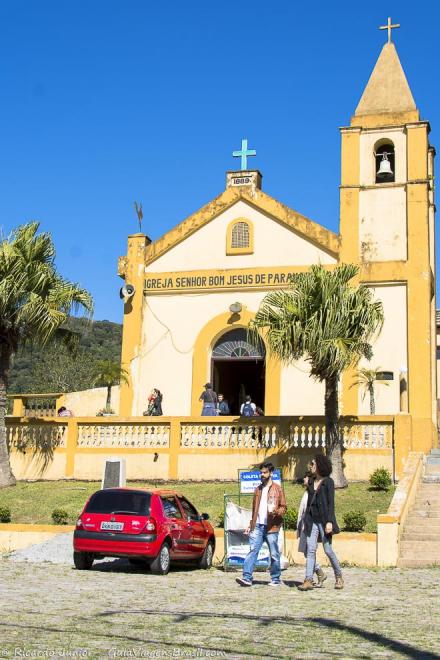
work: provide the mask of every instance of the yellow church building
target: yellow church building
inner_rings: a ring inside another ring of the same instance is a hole
[[[385,324],[374,345],[372,362],[359,365],[381,369],[381,377],[389,386],[376,386],[376,412],[380,415],[410,414],[412,422],[412,448],[428,452],[435,442],[437,420],[433,161],[436,150],[429,144],[429,122],[421,119],[396,50],[389,35],[348,126],[341,128],[340,227],[337,235],[262,191],[262,173],[246,168],[226,173],[226,190],[153,243],[142,233],[129,236],[127,254],[119,260],[119,275],[125,280],[122,362],[129,373],[129,382],[121,385],[120,416],[141,416],[147,407],[147,396],[154,386],[162,392],[165,416],[193,416],[201,414],[200,395],[207,381],[226,397],[235,416],[246,393],[270,416],[324,415],[324,386],[311,378],[306,361],[283,365],[266,353],[264,342],[251,344],[245,330],[268,290],[289,286],[290,274],[306,271],[313,263],[331,267],[343,262],[359,264],[359,281],[374,290],[375,297],[383,302]],[[340,386],[340,405],[343,416],[368,415],[369,399],[354,383],[354,371],[345,373]],[[242,150],[246,166],[246,143]]]

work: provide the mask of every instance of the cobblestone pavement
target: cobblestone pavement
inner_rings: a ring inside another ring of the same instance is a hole
[[[333,580],[330,575],[324,589],[301,594],[295,587],[303,575],[302,568],[291,568],[283,573],[283,587],[268,588],[268,574],[256,573],[256,584],[252,589],[240,588],[235,582],[236,573],[217,570],[204,571],[176,567],[167,577],[154,576],[121,560],[104,561],[89,571],[78,571],[66,565],[18,563],[3,558],[0,562],[0,598],[2,610],[0,621],[0,657],[59,657],[83,649],[83,658],[147,657],[306,658],[440,658],[440,570],[436,568],[415,570],[395,569],[391,570],[345,569],[346,589],[340,592],[333,590]]]

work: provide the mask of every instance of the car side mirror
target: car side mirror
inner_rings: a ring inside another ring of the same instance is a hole
[[[208,513],[202,513],[201,515],[201,519],[204,520],[209,520],[210,517]]]

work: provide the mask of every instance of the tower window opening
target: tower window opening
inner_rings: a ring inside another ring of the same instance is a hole
[[[395,151],[394,146],[390,141],[385,143],[380,143],[380,146],[377,146],[375,150],[375,183],[395,182]]]
[[[246,222],[238,222],[232,227],[231,248],[245,248],[249,247],[250,243],[250,236],[249,227]]]

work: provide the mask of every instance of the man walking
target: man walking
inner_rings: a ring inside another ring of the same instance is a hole
[[[249,527],[245,530],[245,534],[249,534],[250,549],[243,566],[243,577],[235,579],[242,587],[251,587],[253,571],[261,548],[264,541],[268,544],[271,562],[270,571],[271,581],[268,586],[280,586],[281,569],[280,560],[280,552],[278,544],[279,531],[287,508],[284,493],[281,487],[272,481],[274,466],[271,462],[264,462],[260,467],[260,474],[261,484],[255,489],[252,508],[252,516]]]

